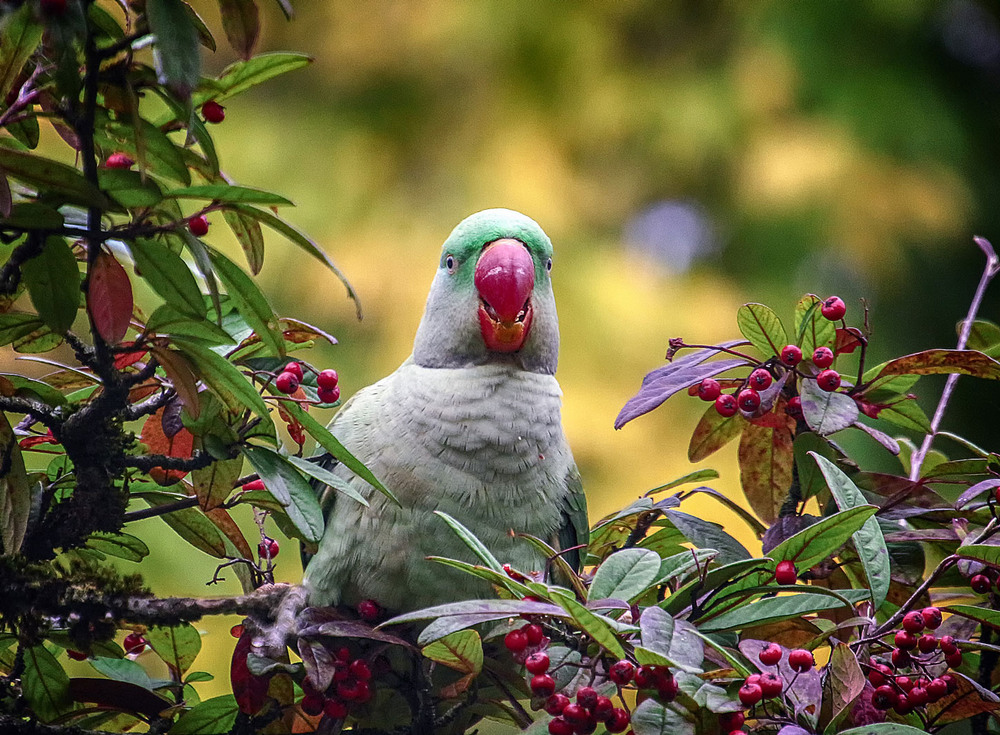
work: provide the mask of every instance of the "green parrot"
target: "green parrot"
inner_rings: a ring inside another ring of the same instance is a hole
[[[532,534],[563,550],[588,541],[586,502],[579,475],[561,426],[561,390],[555,378],[560,334],[551,282],[552,244],[534,220],[508,209],[491,209],[466,217],[445,241],[411,356],[392,374],[355,394],[340,410],[330,424],[330,431],[398,497],[399,507],[340,464],[330,468],[366,496],[369,506],[341,497],[328,508],[325,533],[304,572],[311,605],[354,605],[369,598],[388,610],[407,611],[446,602],[491,596],[485,581],[425,558],[439,556],[475,561],[470,551],[434,511],[444,511],[470,529],[500,560],[523,572],[544,570],[545,559],[515,533]],[[578,567],[580,555],[571,550],[566,559]],[[333,500],[334,491],[323,491],[324,504]]]

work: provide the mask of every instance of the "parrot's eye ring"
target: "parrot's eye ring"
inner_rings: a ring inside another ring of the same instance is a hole
[[[547,272],[551,272],[552,268],[552,259],[553,258],[549,257],[546,262],[546,268]]]
[[[453,274],[456,270],[456,262],[454,256],[449,253],[446,257],[445,262],[446,267],[449,273]]]

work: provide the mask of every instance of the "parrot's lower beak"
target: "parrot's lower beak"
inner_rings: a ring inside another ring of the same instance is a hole
[[[478,314],[483,341],[489,350],[499,352],[514,352],[521,349],[529,333],[533,315],[531,296],[534,285],[534,263],[530,254],[520,241],[508,237],[488,244],[481,254],[476,266],[474,280],[480,299]]]

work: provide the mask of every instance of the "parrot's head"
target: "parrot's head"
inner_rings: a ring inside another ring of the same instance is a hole
[[[471,215],[459,224],[444,243],[437,271],[414,345],[414,362],[427,367],[461,367],[495,361],[513,361],[529,372],[555,373],[558,352],[558,323],[550,278],[552,263],[552,244],[538,224],[524,215],[508,209],[490,209]]]

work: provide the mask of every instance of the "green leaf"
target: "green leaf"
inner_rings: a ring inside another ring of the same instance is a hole
[[[701,461],[723,447],[742,432],[747,423],[741,414],[737,413],[730,417],[723,417],[716,409],[714,405],[709,405],[695,428],[690,441],[688,451],[688,457],[691,462]]]
[[[423,656],[464,674],[478,675],[482,669],[484,656],[480,635],[475,630],[462,630],[448,635],[426,646],[422,650]]]
[[[877,513],[878,507],[870,505],[861,505],[847,509],[826,517],[792,535],[770,551],[767,555],[776,562],[791,560],[801,569],[809,569],[839,550],[856,531]]]
[[[281,52],[261,54],[245,61],[236,62],[223,70],[218,79],[211,82],[209,90],[201,92],[196,98],[198,105],[210,98],[221,102],[267,80],[284,73],[301,68],[311,63],[312,58],[302,54]]]
[[[839,735],[926,735],[927,730],[907,725],[901,723],[889,722],[875,723],[863,726],[840,731]]]
[[[149,675],[141,665],[129,658],[118,658],[97,657],[88,660],[92,667],[109,678],[128,683],[153,691],[154,685]],[[164,706],[168,706],[165,701]]]
[[[303,473],[341,492],[367,507],[369,503],[349,482],[318,464],[307,459],[290,455],[286,459]]]
[[[883,419],[903,428],[919,432],[923,434],[933,433],[929,418],[916,401],[905,397],[901,398],[887,405],[879,411],[878,418]]]
[[[226,184],[213,184],[187,187],[166,192],[165,196],[169,198],[179,198],[205,200],[230,203],[256,204],[270,206],[294,206],[292,202],[281,195],[253,188]]]
[[[844,608],[844,603],[835,597],[823,594],[811,593],[798,593],[786,596],[761,599],[751,604],[743,604],[736,608],[710,619],[699,621],[699,629],[705,633],[711,632],[741,630],[745,628],[774,623],[822,611]],[[841,590],[837,593],[854,604],[869,596],[868,590]]]
[[[154,59],[160,83],[170,86],[178,96],[184,99],[188,98],[200,79],[201,69],[198,33],[185,4],[180,0],[147,0],[146,11],[150,29],[157,38],[153,49]]]
[[[804,500],[815,496],[826,489],[827,485],[821,471],[814,461],[809,457],[809,453],[814,451],[834,461],[837,457],[836,451],[828,440],[811,431],[807,431],[796,436],[793,447],[800,488]]]
[[[230,731],[234,725],[239,709],[234,695],[228,694],[203,701],[182,715],[169,731],[169,735],[213,735]]]
[[[274,434],[274,427],[266,405],[260,395],[246,377],[234,366],[223,357],[200,344],[181,338],[174,338],[174,344],[193,364],[200,379],[204,381],[231,411],[238,414],[247,407],[264,420],[265,425],[264,430]]]
[[[723,527],[719,524],[674,510],[668,509],[664,511],[665,518],[684,535],[686,539],[701,549],[714,549],[718,551],[718,561],[722,564],[727,564],[732,562],[752,558],[748,550],[737,540],[725,531]]]
[[[54,332],[46,325],[40,323],[40,326],[32,332],[14,340],[12,346],[15,351],[28,354],[36,354],[50,351],[62,343],[64,338],[61,335]]]
[[[141,539],[125,533],[95,532],[88,537],[85,543],[87,547],[112,556],[135,562],[139,562],[149,554],[149,548]]]
[[[749,303],[740,307],[737,313],[737,324],[742,334],[765,356],[780,355],[781,350],[788,342],[785,330],[778,316],[767,306],[757,303]]]
[[[88,207],[107,208],[109,203],[101,191],[87,180],[75,168],[46,158],[0,146],[0,168],[9,176],[39,190],[57,197],[61,197],[72,203]]]
[[[226,500],[233,491],[235,482],[240,476],[243,464],[242,458],[238,457],[232,459],[219,460],[204,468],[194,470],[190,475],[202,509],[208,510],[217,507]]]
[[[184,313],[197,318],[204,318],[207,312],[203,295],[190,269],[181,257],[159,242],[146,239],[137,239],[130,242],[129,246],[137,266],[146,282],[171,306]]]
[[[653,605],[643,610],[639,623],[640,624],[642,647],[667,657],[672,661],[674,666],[696,673],[700,672],[704,656],[702,640],[693,632],[693,626],[686,621],[675,621],[671,615],[659,607]]]
[[[57,660],[43,645],[35,645],[24,650],[24,668],[21,678],[21,688],[23,696],[36,716],[43,722],[50,722],[69,710],[72,705],[69,689],[69,679]]]
[[[742,434],[738,454],[741,482],[749,504],[756,514],[767,523],[774,523],[791,485],[794,460],[792,427],[785,425],[774,427],[748,423]]]
[[[178,310],[169,304],[162,304],[148,317],[146,324],[146,331],[154,334],[171,335],[192,338],[205,342],[207,346],[234,344],[235,340],[226,332],[209,319],[191,316]]]
[[[270,212],[246,205],[237,205],[236,207],[240,212],[260,221],[274,230],[318,260],[333,272],[344,285],[350,298],[355,302],[358,318],[361,318],[361,308],[359,299],[353,287],[346,277],[323,250],[305,234],[287,222]]]
[[[43,326],[42,321],[36,315],[17,312],[0,313],[0,347],[22,338]]]
[[[874,606],[877,611],[885,600],[889,590],[890,580],[890,558],[883,534],[877,520],[870,517],[859,530],[854,533],[853,539],[868,581]],[[828,459],[814,452],[809,452],[822,471],[831,492],[839,508],[847,510],[864,505],[868,502],[850,478]]]
[[[286,512],[303,539],[309,542],[318,543],[323,536],[324,524],[324,516],[318,500],[310,485],[290,462],[273,450],[265,447],[243,446],[242,451],[263,481],[266,487],[285,508]]]
[[[795,320],[796,342],[801,348],[805,356],[808,360],[817,347],[824,346],[833,348],[836,338],[836,327],[834,323],[822,317],[820,310],[822,302],[817,296],[810,294],[800,299],[795,308]]]
[[[19,76],[23,68],[41,41],[43,33],[43,25],[36,22],[32,4],[24,4],[15,12],[9,13],[3,20],[3,24],[0,28],[0,99],[4,99]]]
[[[219,4],[223,28],[232,49],[244,59],[251,59],[259,37],[260,31],[259,12],[255,0],[220,0]]]
[[[986,319],[976,319],[972,325],[966,345],[967,349],[979,351],[995,358],[1000,356],[1000,325]],[[960,333],[965,321],[956,324],[956,332]]]
[[[186,541],[196,548],[216,558],[224,558],[226,554],[226,548],[220,532],[216,526],[197,508],[184,508],[159,515],[161,519]],[[153,508],[171,501],[158,499],[148,496],[142,498]]]
[[[0,394],[7,396],[18,396],[40,401],[54,407],[67,405],[67,399],[59,390],[46,383],[19,375],[7,373],[0,373]]]
[[[0,219],[0,224],[11,229],[21,229],[30,230],[39,229],[52,230],[61,228],[64,224],[64,219],[58,210],[41,203],[30,201],[14,205],[8,217]]]
[[[148,629],[145,636],[154,650],[167,665],[181,674],[187,671],[193,663],[201,649],[202,643],[200,634],[195,627],[188,622],[173,626],[154,626]]]
[[[398,506],[399,502],[395,495],[380,482],[365,465],[355,457],[324,427],[314,418],[297,404],[293,402],[287,402],[283,407],[296,421],[300,423],[313,439],[336,459],[362,479],[384,494]]]
[[[70,247],[62,237],[51,236],[46,239],[40,254],[23,264],[21,269],[30,298],[43,321],[55,332],[64,333],[71,327],[76,317],[81,297],[80,286],[80,274],[76,259]]]
[[[442,511],[434,511],[435,515],[441,518],[478,558],[490,569],[499,574],[503,573],[502,565],[485,545],[470,531],[458,521]]]
[[[590,585],[589,599],[594,600],[609,598],[620,599],[630,601],[645,592],[659,576],[661,561],[659,555],[649,549],[629,548],[610,554],[598,568]]]
[[[620,659],[625,657],[624,650],[607,619],[592,612],[574,599],[563,595],[558,595],[553,600],[571,615],[575,624],[595,641],[613,655]]]
[[[1000,547],[983,544],[971,544],[966,546],[962,546],[957,549],[955,553],[962,558],[971,559],[982,562],[991,566],[1000,566]]]
[[[635,735],[695,735],[695,724],[685,718],[676,711],[661,704],[654,698],[650,697],[646,699],[637,706],[632,714],[631,727]]]
[[[254,219],[237,210],[223,209],[223,216],[239,242],[244,252],[251,273],[256,276],[260,271],[263,264],[264,252],[264,241],[260,223]]]
[[[95,139],[100,146],[108,151],[118,151],[127,153],[156,176],[172,179],[186,185],[190,184],[191,179],[182,148],[178,147],[160,128],[144,119],[130,117],[123,120],[112,120],[103,110],[98,110],[96,121]]]
[[[102,167],[98,171],[98,178],[101,189],[109,195],[116,202],[126,209],[131,209],[156,206],[162,199],[162,193],[155,181],[137,171],[118,169],[111,169]]]
[[[276,316],[266,298],[254,281],[238,266],[218,251],[210,248],[209,253],[216,273],[225,285],[230,298],[234,301],[240,314],[267,347],[271,353],[280,356],[285,356],[284,343]]]
[[[1000,611],[989,608],[971,605],[955,604],[957,605],[949,605],[944,608],[948,612],[977,621],[985,625],[1000,629]],[[964,549],[960,549],[959,552],[964,552]]]
[[[0,476],[0,541],[2,545],[1,554],[8,556],[17,553],[21,548],[28,525],[33,484],[27,474],[22,453],[6,413],[0,413],[0,454],[3,458],[4,471]]]

